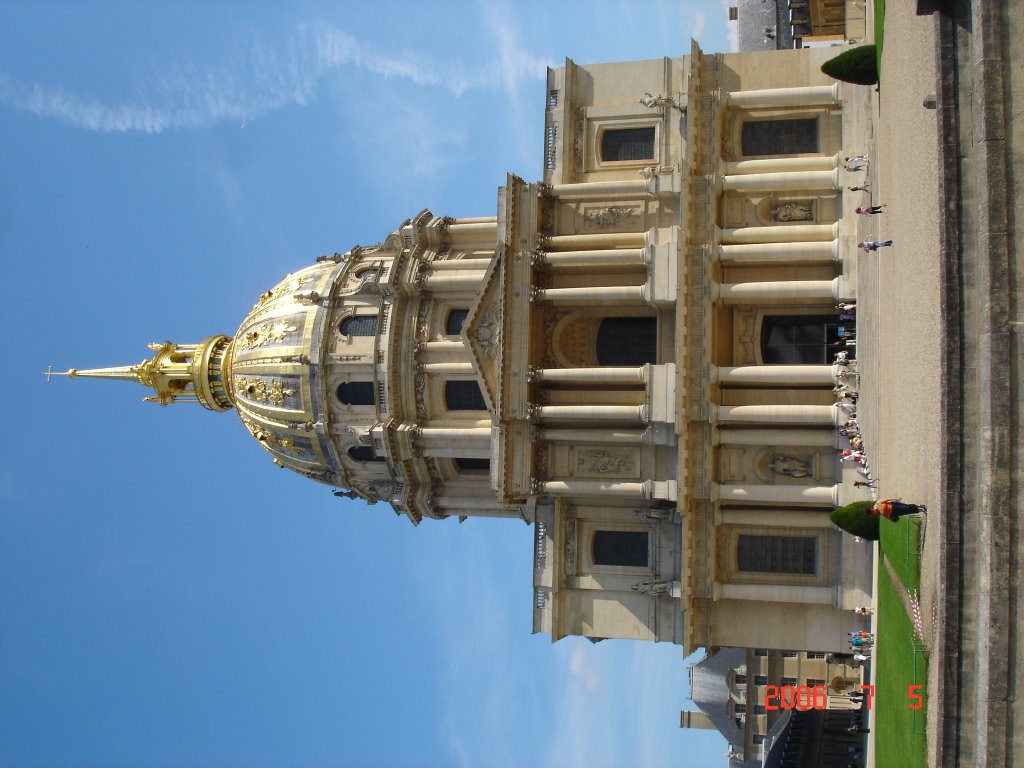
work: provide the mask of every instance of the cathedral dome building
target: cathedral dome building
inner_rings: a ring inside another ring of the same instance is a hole
[[[336,494],[389,504],[416,525],[424,518],[503,517],[533,523],[533,630],[551,635],[646,639],[695,647],[732,646],[843,651],[853,608],[870,600],[870,556],[834,529],[827,513],[855,493],[837,458],[836,355],[851,337],[835,303],[855,298],[856,223],[846,204],[840,158],[863,150],[846,145],[845,95],[819,71],[827,50],[705,55],[694,43],[689,56],[549,70],[545,102],[543,180],[531,183],[508,175],[493,216],[454,219],[422,211],[378,243],[320,258],[262,295],[232,339],[215,335],[194,346],[156,345],[153,359],[123,368],[68,372],[72,375],[132,379],[153,388],[157,403],[191,400],[218,412],[234,408],[246,427],[277,464],[338,489]]]

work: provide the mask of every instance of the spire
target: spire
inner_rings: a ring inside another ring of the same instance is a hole
[[[232,349],[232,339],[223,335],[209,336],[197,345],[178,345],[169,341],[147,345],[157,353],[152,358],[133,365],[81,370],[71,369],[62,373],[49,370],[43,374],[49,379],[54,375],[134,381],[153,389],[156,394],[144,398],[144,402],[158,402],[162,405],[182,401],[197,402],[210,410],[225,411],[235,407],[227,376],[223,376],[226,360],[229,365]]]

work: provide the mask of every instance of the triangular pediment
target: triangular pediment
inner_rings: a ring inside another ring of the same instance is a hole
[[[503,289],[505,254],[503,248],[499,248],[485,275],[480,293],[471,307],[462,331],[462,336],[471,354],[471,359],[481,384],[481,388],[491,412],[498,416],[500,400],[500,375],[503,351]]]

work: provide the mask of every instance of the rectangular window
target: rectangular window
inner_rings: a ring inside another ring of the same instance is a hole
[[[754,654],[755,657],[765,657],[768,655],[768,651],[765,649],[755,649]]]
[[[825,680],[812,678],[807,678],[806,685],[810,687],[825,686]]]
[[[819,153],[818,122],[816,118],[808,119],[792,119],[751,121],[743,123],[741,138],[742,155],[747,156],[768,156],[798,154],[815,154]]]
[[[783,677],[781,685],[786,686],[792,686],[794,687],[798,685],[798,680],[794,677]]]
[[[739,571],[751,573],[769,573],[803,575],[815,576],[817,556],[817,538],[812,536],[740,535],[738,539],[737,552],[737,567]]]
[[[646,127],[604,130],[601,137],[601,150],[600,154],[602,162],[653,160],[655,156],[654,150],[655,130],[654,126]]]
[[[649,537],[647,531],[622,531],[596,530],[593,537],[593,561],[595,565],[619,566],[645,568],[649,566],[648,557],[648,543]]]
[[[763,686],[768,684],[768,679],[766,675],[755,675],[755,685]]]

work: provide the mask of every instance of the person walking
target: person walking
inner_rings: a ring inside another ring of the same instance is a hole
[[[870,184],[864,183],[866,184],[852,186],[848,187],[849,190],[855,192],[859,191],[866,192],[870,192]]]
[[[860,215],[876,215],[883,212],[884,205],[873,205],[869,206],[859,206],[855,208],[855,212]]]
[[[883,499],[878,501],[867,511],[870,515],[883,517],[895,523],[899,518],[911,514],[917,514],[924,513],[928,510],[925,505],[912,504],[903,502],[900,497]]]
[[[860,243],[860,247],[866,252],[875,251],[884,247],[890,247],[894,244],[892,240],[888,240],[884,241],[865,241]]]

